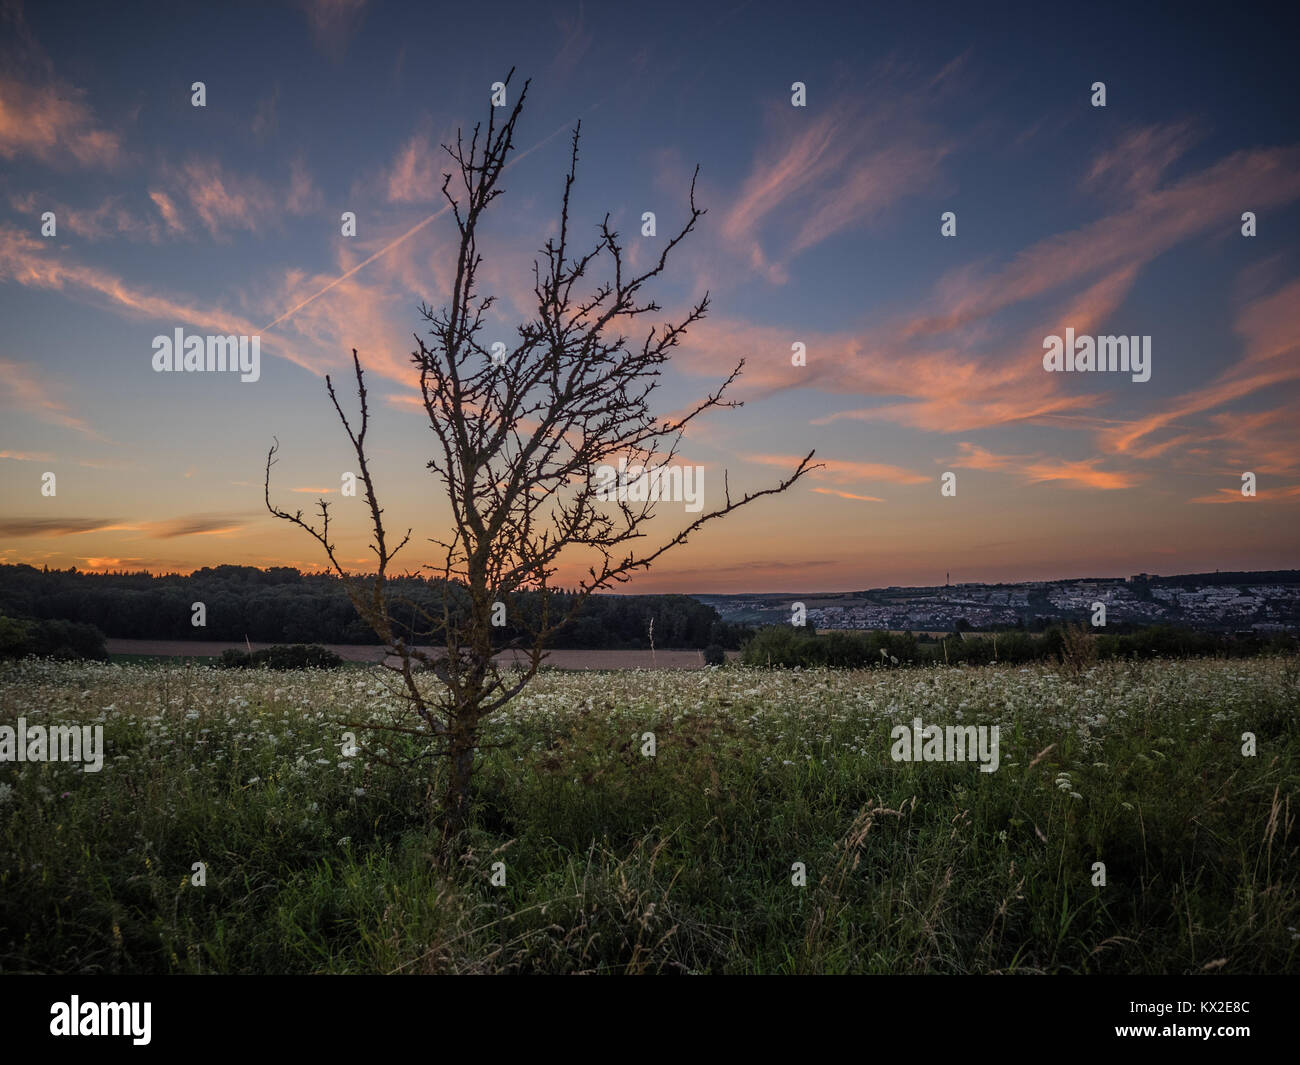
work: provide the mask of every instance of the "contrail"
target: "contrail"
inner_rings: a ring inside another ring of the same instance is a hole
[[[293,307],[283,313],[261,330],[266,332],[341,283],[352,277],[360,270],[405,241],[432,222],[446,213],[451,207],[446,203],[442,208],[422,220],[407,231],[354,267]],[[563,125],[532,146],[518,154],[505,165],[503,172],[548,142],[560,133],[572,128],[572,122]],[[600,104],[594,104],[588,111],[594,110]]]
[[[355,274],[376,259],[402,243],[431,222],[445,214],[451,205],[446,205],[438,211],[424,219],[409,230],[344,274],[333,280],[318,291],[283,313],[263,328],[262,333],[267,331]]]

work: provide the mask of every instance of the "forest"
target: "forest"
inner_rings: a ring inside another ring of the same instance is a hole
[[[229,565],[202,568],[187,576],[38,569],[28,565],[0,565],[0,615],[37,621],[58,620],[93,625],[109,638],[140,639],[248,640],[269,643],[375,644],[378,639],[356,613],[339,578],[282,567],[263,568]],[[595,595],[549,645],[558,649],[649,650],[652,620],[654,646],[663,649],[698,649],[713,645],[736,650],[751,633],[747,627],[722,621],[716,610],[684,595]],[[402,636],[438,643],[441,634],[420,617],[422,610],[441,620],[444,589],[454,618],[464,602],[461,586],[417,577],[389,578],[395,618],[407,618]],[[508,607],[499,642],[526,636],[527,624],[544,607],[540,593],[523,593]],[[550,615],[567,611],[575,593],[561,590],[550,593]],[[192,625],[193,603],[204,603],[205,626]]]

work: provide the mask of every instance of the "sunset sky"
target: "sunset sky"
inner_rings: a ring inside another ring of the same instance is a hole
[[[1300,467],[1300,98],[1291,43],[1241,4],[1230,17],[1140,18],[1091,3],[1048,15],[1031,7],[782,4],[415,3],[304,0],[286,4],[0,4],[0,561],[65,568],[182,571],[222,563],[321,567],[316,543],[265,513],[262,470],[273,435],[282,444],[272,494],[283,507],[336,499],[342,557],[366,565],[364,502],[339,497],[340,475],[356,465],[324,392],[324,373],[346,373],[354,346],[371,376],[376,475],[392,527],[414,528],[408,567],[431,561],[448,512],[425,465],[432,441],[409,361],[421,300],[440,308],[450,288],[456,228],[441,199],[442,143],[487,116],[491,84],[516,67],[509,98],[531,77],[512,164],[482,245],[484,286],[500,298],[502,340],[531,313],[532,261],[556,225],[571,128],[583,121],[574,228],[587,241],[607,210],[636,265],[649,262],[684,218],[693,167],[705,216],[654,293],[672,318],[708,289],[713,308],[675,353],[662,414],[705,395],[744,357],[740,409],[711,413],[687,437],[680,460],[704,467],[705,508],[716,504],[725,468],[734,492],[771,486],[813,447],[826,468],[692,537],[632,590],[702,592],[841,590],[883,585],[1032,579],[1299,567]],[[152,370],[154,336],[188,333],[261,335],[261,378]],[[1065,333],[1151,336],[1151,376],[1044,372],[1043,339]],[[656,530],[665,536],[690,520],[680,504],[662,504]],[[656,212],[658,236],[640,236],[642,212]],[[340,234],[342,212],[356,212],[357,236]],[[791,106],[793,82],[807,84],[807,107]],[[956,237],[940,236],[945,211],[956,212]],[[943,472],[956,473],[957,495],[940,495]],[[206,107],[191,106],[193,82],[205,83]],[[807,366],[791,365],[793,343],[806,344]],[[1240,492],[1245,471],[1257,475],[1257,496]],[[1257,236],[1241,235],[1245,211],[1255,212]],[[1106,83],[1106,107],[1091,106],[1096,81]],[[42,214],[53,211],[57,235],[42,236]]]

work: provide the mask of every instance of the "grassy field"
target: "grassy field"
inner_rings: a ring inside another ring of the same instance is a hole
[[[1047,667],[781,673],[746,669],[543,674],[492,726],[478,776],[474,822],[454,858],[442,858],[430,822],[440,785],[436,767],[397,770],[342,755],[340,717],[377,715],[398,703],[379,669],[275,674],[184,666],[21,663],[0,667],[0,724],[103,724],[108,754],[99,774],[68,764],[0,762],[0,970],[7,972],[689,972],[1077,973],[1294,972],[1300,969],[1296,794],[1300,779],[1300,662],[1279,658],[1103,664],[1077,676]],[[1001,766],[992,774],[971,763],[893,762],[889,729],[919,716],[927,723],[999,725]],[[1256,734],[1257,756],[1242,756],[1245,731]],[[656,755],[642,756],[643,733],[655,733]],[[805,863],[807,886],[792,884],[794,863]],[[205,863],[206,886],[191,884],[195,862]],[[1094,886],[1093,863],[1105,862],[1106,886]]]
[[[597,670],[650,669],[654,668],[685,669],[703,668],[705,664],[702,650],[664,649],[656,650],[584,650],[560,649],[549,651],[545,668]],[[244,651],[243,642],[142,640],[107,639],[106,646],[112,661],[121,664],[165,663],[180,665],[186,662],[205,664],[205,659],[214,663],[226,649]],[[342,658],[345,665],[378,663],[385,658],[386,649],[379,645],[353,645],[331,644],[325,647]],[[523,659],[523,653],[503,652],[495,657],[500,666]],[[254,651],[273,646],[264,643],[251,643]],[[727,656],[733,660],[739,657],[739,651],[727,651]]]

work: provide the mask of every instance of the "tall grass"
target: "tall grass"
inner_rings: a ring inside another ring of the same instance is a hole
[[[0,722],[103,723],[109,754],[99,775],[65,764],[0,763],[0,969],[7,972],[396,972],[883,972],[1286,972],[1300,967],[1296,808],[1300,671],[1293,657],[1254,660],[1085,664],[1076,673],[1047,667],[778,672],[744,669],[541,676],[491,729],[477,779],[472,826],[451,858],[430,825],[440,789],[436,765],[402,772],[341,756],[338,718],[381,713],[395,702],[378,670],[278,673],[29,662],[0,668]],[[927,723],[1000,725],[1002,767],[988,775],[970,763],[891,762],[889,729],[918,715]],[[1257,756],[1242,756],[1244,731],[1256,734]],[[206,887],[192,885],[193,863],[206,863]],[[807,867],[806,887],[792,885],[794,862]],[[1106,886],[1093,886],[1093,863],[1105,862]],[[656,755],[642,755],[643,733],[655,733]]]

